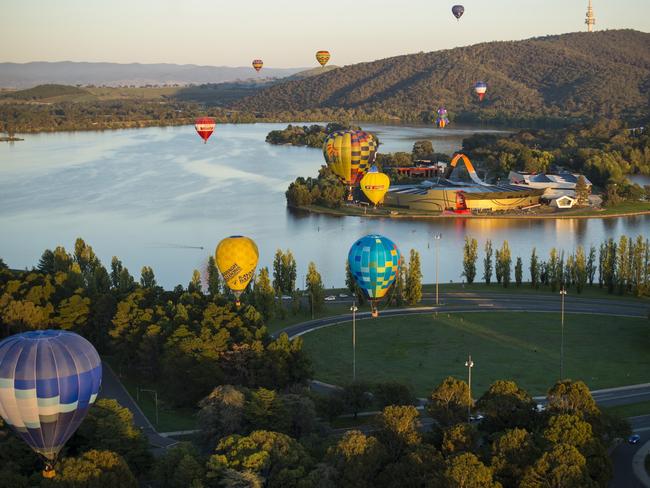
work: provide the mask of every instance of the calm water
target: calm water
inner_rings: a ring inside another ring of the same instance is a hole
[[[193,268],[204,269],[209,254],[222,237],[240,233],[256,239],[261,251],[260,265],[271,265],[276,248],[290,248],[297,258],[301,282],[309,260],[315,261],[327,287],[344,285],[344,264],[351,242],[366,233],[377,232],[392,238],[405,253],[414,247],[422,253],[424,281],[434,280],[432,233],[442,232],[440,274],[442,281],[459,280],[463,238],[468,235],[478,238],[481,247],[487,237],[499,243],[507,238],[514,254],[528,257],[533,245],[545,256],[553,245],[571,250],[576,244],[596,244],[606,237],[618,237],[621,233],[650,235],[650,216],[611,220],[447,220],[430,222],[381,220],[297,214],[286,210],[284,192],[289,183],[298,176],[315,175],[323,160],[320,150],[270,145],[264,142],[265,134],[286,124],[222,125],[205,146],[190,127],[153,128],[132,130],[26,135],[24,143],[0,144],[0,256],[14,269],[34,266],[44,249],[62,245],[71,250],[76,236],[84,237],[107,266],[112,256],[117,255],[137,278],[142,265],[153,266],[158,282],[166,287],[189,282]],[[437,151],[450,152],[460,147],[462,138],[476,130],[446,129],[442,131],[430,127],[364,126],[377,133],[383,143],[382,151],[410,151],[414,140],[429,138]],[[204,250],[188,248],[203,245]]]

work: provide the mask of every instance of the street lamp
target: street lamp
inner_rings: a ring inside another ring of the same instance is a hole
[[[471,406],[472,402],[471,395],[471,371],[474,365],[474,364],[471,358],[471,354],[470,356],[469,354],[468,359],[465,363],[465,365],[468,369],[468,423],[470,423],[471,415]]]
[[[356,381],[356,313],[358,309],[354,300],[350,310],[352,313],[352,328],[353,334],[352,338],[353,346],[353,382]]]
[[[435,233],[433,237],[435,241],[435,264],[436,286],[436,305],[439,305],[439,301],[438,280],[438,260],[439,262],[438,256],[439,242],[443,234],[439,233]]]
[[[560,291],[561,299],[561,357],[560,368],[561,372],[560,376],[560,380],[564,379],[564,309],[565,297],[567,292],[563,287]]]

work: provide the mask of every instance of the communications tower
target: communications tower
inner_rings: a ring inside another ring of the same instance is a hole
[[[593,32],[593,26],[595,25],[596,21],[593,11],[592,4],[591,0],[589,0],[588,7],[586,15],[585,24],[587,25],[588,31],[589,32]]]

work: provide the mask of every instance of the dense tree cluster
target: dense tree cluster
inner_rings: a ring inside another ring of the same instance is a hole
[[[322,148],[327,135],[335,131],[351,129],[359,130],[360,127],[342,123],[330,123],[325,126],[318,125],[302,126],[288,125],[286,129],[280,130],[274,130],[268,133],[266,137],[266,142],[278,145],[282,145],[305,146],[315,148]]]
[[[538,256],[536,248],[532,249],[528,265],[530,284],[534,288],[547,285],[553,292],[572,287],[580,294],[586,287],[597,283],[600,288],[606,288],[609,293],[630,294],[637,296],[650,296],[650,241],[641,235],[634,238],[623,235],[619,238],[618,242],[611,238],[602,243],[598,248],[591,246],[587,252],[580,244],[573,253],[568,254],[555,248],[550,249],[548,260],[544,261]],[[486,240],[484,248],[484,265],[483,280],[489,285],[495,272],[497,283],[507,287],[511,280],[511,270],[512,258],[508,242],[504,241],[493,257],[492,240]],[[473,275],[478,257],[476,252],[477,244],[474,239],[467,237],[464,249],[463,263],[464,275],[471,284],[469,277]],[[521,286],[523,279],[523,259],[517,256],[515,268],[515,278],[517,286]]]
[[[541,172],[550,171],[557,166],[584,174],[596,185],[604,189],[609,185],[617,184],[616,193],[625,198],[638,198],[643,196],[643,189],[628,183],[625,176],[629,174],[650,174],[650,132],[646,130],[630,130],[621,120],[611,119],[602,119],[597,122],[586,125],[576,125],[560,130],[523,130],[507,136],[491,134],[477,134],[463,140],[463,151],[483,166],[493,178],[506,178],[510,170],[520,170],[532,172]]]
[[[576,33],[507,42],[493,42],[436,52],[412,54],[352,65],[307,79],[280,83],[235,103],[235,107],[246,111],[297,117],[326,120],[335,113],[342,114],[345,120],[392,119],[433,122],[438,106],[445,105],[452,120],[465,121],[515,122],[526,126],[540,120],[559,123],[578,118],[590,119],[595,116],[634,117],[648,116],[648,88],[646,83],[650,69],[647,46],[650,34],[629,30],[611,30],[592,33]],[[471,87],[478,79],[488,82],[488,93],[484,101],[479,103]]]

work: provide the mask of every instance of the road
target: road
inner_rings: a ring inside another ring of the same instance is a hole
[[[636,444],[632,445],[626,442],[622,443],[615,448],[611,454],[614,468],[614,475],[610,485],[611,488],[617,488],[621,487],[630,488],[637,488],[650,487],[650,478],[646,474],[644,478],[645,484],[640,479],[643,475],[643,462],[646,454],[650,449],[650,414],[629,419],[633,431],[641,436],[641,440]],[[633,469],[634,464],[638,465]]]

